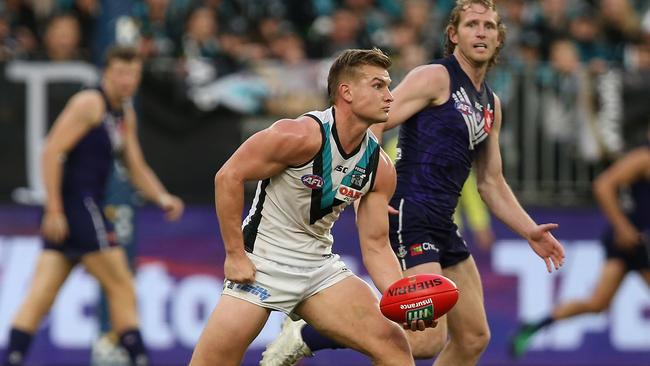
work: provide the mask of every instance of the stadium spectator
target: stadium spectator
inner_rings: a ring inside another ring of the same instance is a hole
[[[37,55],[37,59],[59,62],[70,61],[89,60],[88,54],[82,54],[82,49],[80,48],[81,32],[77,18],[70,14],[59,14],[52,17],[48,23],[43,38],[43,49],[44,53]]]
[[[38,50],[39,45],[38,36],[38,23],[36,15],[31,5],[24,0],[5,0],[4,4],[0,4],[4,6],[3,12],[8,20],[10,28],[10,32],[18,44],[16,48],[18,50],[17,54],[22,58],[29,58],[35,54]]]

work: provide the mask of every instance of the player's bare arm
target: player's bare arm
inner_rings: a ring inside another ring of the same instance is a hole
[[[268,128],[257,133],[244,142],[227,161],[218,172],[215,177],[215,201],[217,214],[226,252],[226,260],[224,266],[225,277],[234,282],[248,283],[254,280],[255,274],[255,268],[245,253],[241,228],[241,215],[244,208],[244,182],[269,178],[279,173],[288,167],[300,165],[309,161],[314,157],[321,147],[322,139],[319,126],[309,117],[302,117],[295,120],[280,120]]]
[[[383,131],[389,130],[402,124],[416,113],[429,105],[438,105],[444,103],[449,96],[449,76],[444,66],[435,64],[420,66],[410,71],[407,75],[392,92],[394,99],[391,105],[388,122],[373,125],[371,129],[376,136],[380,138]]]
[[[374,283],[383,294],[388,287],[403,276],[402,272],[396,257],[390,246],[389,237],[388,212],[387,213],[388,203],[394,192],[396,184],[396,174],[393,164],[382,149],[374,189],[361,199],[357,209],[357,221],[363,262]],[[434,322],[425,323],[422,319],[408,324],[403,324],[404,329],[418,330],[422,331],[429,327],[434,327],[438,324]]]
[[[495,94],[495,121],[485,147],[477,154],[476,163],[476,168],[478,187],[481,197],[491,211],[502,221],[521,236],[527,239],[533,250],[545,261],[548,271],[551,272],[553,267],[557,270],[564,260],[564,250],[562,246],[549,231],[559,226],[555,224],[547,224],[537,225],[521,206],[505,180],[502,170],[502,162],[499,145],[499,135],[502,119],[500,100]]]
[[[633,150],[615,163],[599,176],[594,183],[593,188],[594,194],[604,213],[613,226],[616,244],[622,247],[629,247],[641,243],[641,234],[624,213],[619,205],[617,193],[619,187],[627,186],[638,180],[643,179],[650,175],[650,150],[644,147]]]
[[[90,90],[77,93],[68,103],[55,122],[48,135],[43,148],[42,159],[43,176],[46,193],[45,211],[42,222],[41,230],[44,237],[54,243],[58,243],[64,240],[68,234],[68,224],[63,210],[61,194],[61,183],[63,168],[63,163],[67,154],[79,141],[85,135],[100,122],[103,111],[103,101],[101,96],[97,91]]]
[[[176,220],[181,216],[184,208],[183,202],[176,196],[169,194],[154,172],[147,163],[141,149],[137,132],[137,121],[135,111],[130,107],[124,111],[125,115],[125,158],[131,179],[134,185],[144,194],[146,198],[159,205],[166,213],[167,220]]]
[[[403,276],[397,260],[390,246],[389,239],[388,210],[387,212],[388,203],[394,192],[396,184],[396,173],[392,163],[382,150],[373,190],[361,198],[357,213],[357,225],[359,234],[362,257],[365,266],[378,289],[383,293],[391,284]]]

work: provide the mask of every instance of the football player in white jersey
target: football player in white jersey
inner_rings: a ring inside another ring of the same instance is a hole
[[[403,329],[380,314],[378,300],[370,286],[350,272],[336,254],[331,253],[331,228],[342,208],[358,200],[357,222],[363,261],[377,288],[382,291],[402,276],[397,260],[390,247],[388,237],[388,203],[396,184],[394,166],[376,144],[376,139],[367,131],[371,125],[386,121],[393,98],[389,89],[390,79],[388,70],[391,60],[378,49],[344,51],[333,63],[328,78],[328,92],[333,108],[292,119],[282,119],[246,140],[215,176],[216,209],[226,252],[224,291],[195,348],[190,365],[239,365],[248,346],[261,330],[273,309],[305,320],[319,331],[340,342],[369,356],[375,365],[414,365]],[[249,215],[242,231],[241,216],[244,205],[244,181],[261,181]],[[421,319],[412,329],[425,329]],[[285,248],[286,259],[279,255],[278,247]]]

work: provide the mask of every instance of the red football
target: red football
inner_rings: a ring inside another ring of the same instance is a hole
[[[400,279],[391,285],[384,293],[380,302],[380,307],[381,311],[388,319],[400,323],[409,323],[413,320],[418,319],[426,320],[437,319],[449,311],[456,303],[458,299],[459,293],[458,289],[454,282],[444,276],[435,274],[419,274]]]

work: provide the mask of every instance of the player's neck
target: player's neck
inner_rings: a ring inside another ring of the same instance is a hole
[[[340,108],[334,107],[334,112],[337,136],[342,148],[343,148],[346,153],[353,151],[357,148],[362,141],[369,126],[368,124],[361,120],[348,108]]]
[[[487,72],[488,67],[487,63],[483,64],[477,64],[464,55],[462,52],[456,51],[454,55],[459,64],[461,68],[469,78],[476,89],[476,90],[480,90],[482,84],[485,79]]]
[[[117,95],[114,87],[109,83],[105,81],[107,80],[102,80],[101,87],[104,92],[112,110],[120,110],[122,107],[123,101],[121,97]]]

